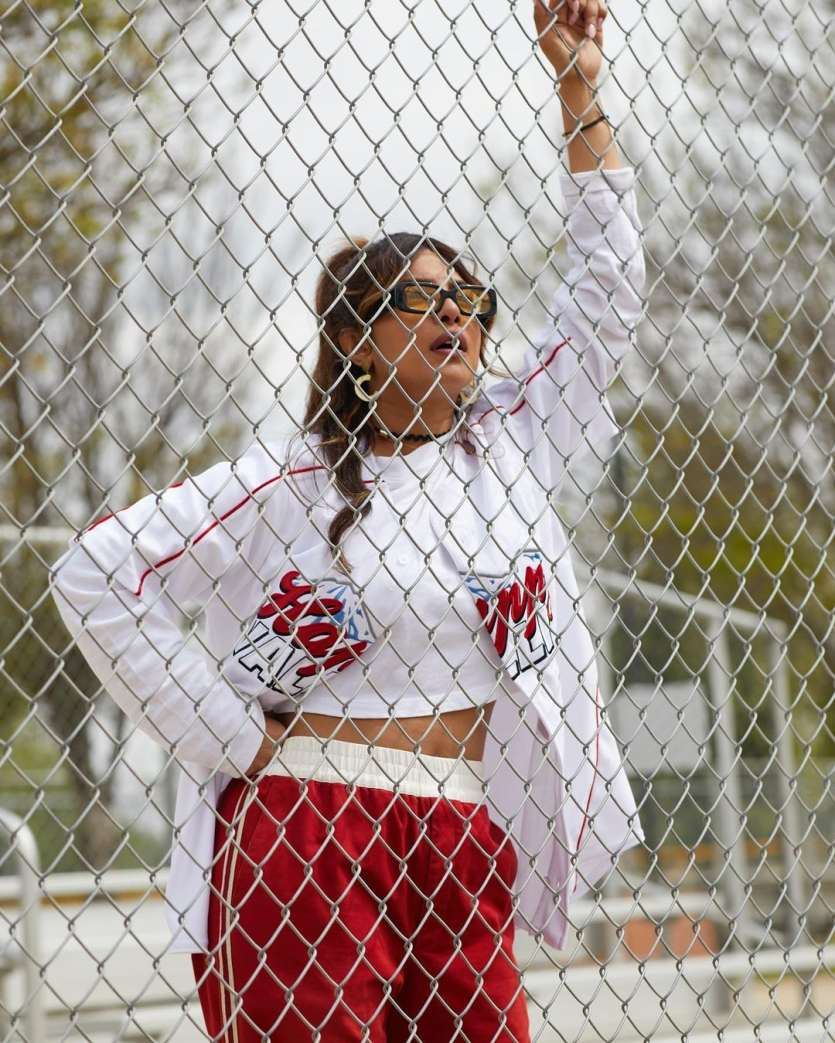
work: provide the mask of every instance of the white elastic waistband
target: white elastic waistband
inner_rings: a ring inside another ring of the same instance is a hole
[[[361,743],[302,736],[290,736],[283,740],[273,760],[258,776],[281,775],[318,781],[377,788],[424,797],[439,797],[471,803],[480,804],[485,796],[481,761],[430,756],[378,745],[371,747]]]

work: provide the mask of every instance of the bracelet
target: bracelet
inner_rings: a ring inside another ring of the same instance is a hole
[[[601,122],[608,119],[607,115],[604,114],[599,117],[590,123],[586,125],[579,128],[580,132],[586,131]],[[564,132],[564,136],[575,133],[576,127],[573,131]]]

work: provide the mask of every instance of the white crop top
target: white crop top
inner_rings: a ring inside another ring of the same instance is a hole
[[[436,534],[442,524],[426,524],[426,513],[438,513],[430,496],[415,504],[419,479],[444,462],[441,452],[462,464],[465,453],[461,445],[444,438],[435,445],[424,445],[398,456],[366,455],[367,474],[378,474],[387,495],[379,495],[368,532],[381,532],[398,525],[401,512],[408,516],[408,546],[385,548],[385,561],[374,560],[364,595],[336,569],[316,581],[315,589],[305,579],[311,572],[296,554],[292,568],[300,570],[298,582],[309,605],[307,628],[322,641],[337,633],[339,621],[358,651],[350,669],[331,671],[321,683],[293,692],[293,659],[286,660],[282,674],[268,682],[274,693],[262,698],[262,705],[275,712],[302,711],[361,718],[416,717],[480,706],[494,700],[503,683],[503,663],[487,630],[482,626],[474,600]],[[251,661],[258,670],[265,656],[273,656],[280,641],[267,627],[270,617],[258,620],[238,644],[236,651],[245,650],[238,663]],[[357,564],[349,550],[348,556],[358,573]],[[379,554],[369,547],[373,559]]]

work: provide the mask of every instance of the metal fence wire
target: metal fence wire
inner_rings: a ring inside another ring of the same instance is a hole
[[[0,522],[0,1039],[5,1041],[508,1040],[821,1043],[833,1039],[833,939],[834,413],[835,5],[831,0],[653,3],[555,2],[544,38],[535,0],[321,0],[208,4],[190,0],[10,0],[0,7],[0,396],[2,511]],[[431,347],[448,332],[463,334],[451,352]]]

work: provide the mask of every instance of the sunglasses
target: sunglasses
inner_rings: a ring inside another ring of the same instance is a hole
[[[497,312],[497,290],[479,285],[458,285],[446,291],[432,281],[410,280],[394,284],[387,292],[390,296],[390,302],[396,309],[410,313],[421,314],[442,306],[447,297],[454,299],[461,313],[467,315],[475,315],[482,321],[492,318]]]

